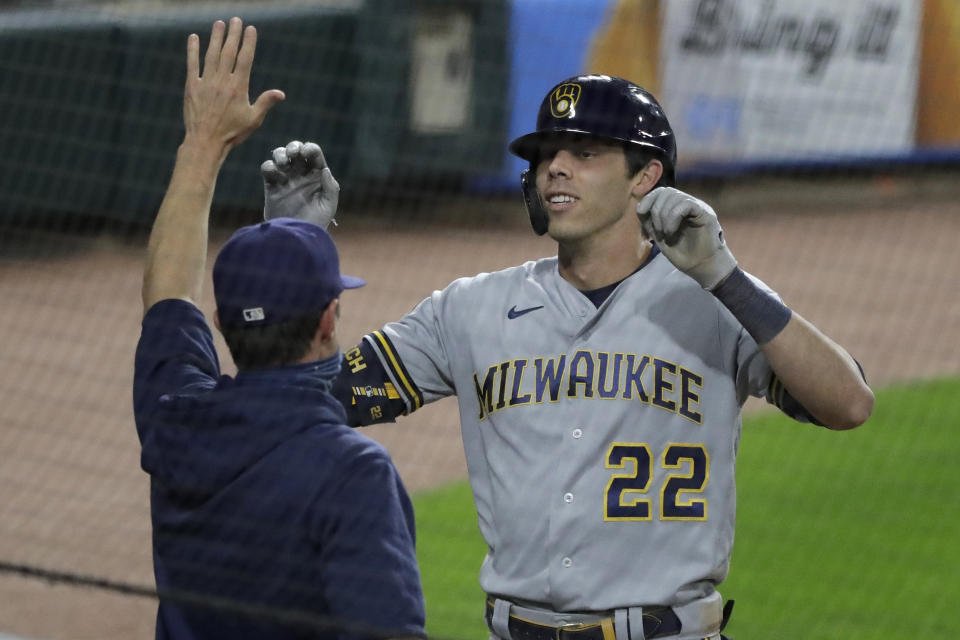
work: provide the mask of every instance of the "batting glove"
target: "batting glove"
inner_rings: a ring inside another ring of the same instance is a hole
[[[655,239],[662,252],[672,264],[698,282],[704,289],[712,290],[737,268],[737,262],[725,243],[722,230],[715,212],[706,203],[672,187],[659,187],[643,197],[637,206],[637,213],[644,231],[651,239]]]
[[[295,218],[311,222],[325,229],[333,222],[337,211],[340,187],[327,165],[320,146],[312,142],[291,141],[284,147],[279,147],[273,150],[271,159],[264,162],[260,169],[264,184],[265,203],[264,220],[282,217]]]

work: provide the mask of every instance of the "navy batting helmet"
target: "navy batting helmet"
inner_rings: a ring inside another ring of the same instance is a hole
[[[674,134],[663,110],[652,94],[639,86],[624,79],[605,75],[581,75],[564,80],[549,91],[542,102],[538,113],[536,130],[510,142],[509,151],[534,165],[537,161],[539,143],[545,138],[558,133],[578,133],[640,146],[652,150],[664,167],[663,184],[673,184],[676,159],[676,146]],[[543,210],[531,176],[526,171],[521,178],[525,199],[534,229],[540,236],[547,231],[547,216]]]

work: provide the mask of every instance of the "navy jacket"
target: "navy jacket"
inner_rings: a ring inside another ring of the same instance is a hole
[[[157,621],[157,638],[366,638],[363,628],[378,629],[397,635],[424,635],[424,606],[414,549],[413,507],[385,448],[344,425],[344,410],[328,391],[339,368],[340,356],[312,364],[221,376],[211,333],[200,310],[183,300],[164,300],[153,306],[145,316],[135,362],[134,393],[135,418],[142,447],[141,467],[150,474],[155,577],[161,597]],[[324,630],[325,622],[342,622],[358,633]]]

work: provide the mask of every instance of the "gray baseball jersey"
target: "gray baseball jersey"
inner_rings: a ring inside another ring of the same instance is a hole
[[[479,577],[484,591],[507,598],[538,603],[558,611],[607,610],[640,605],[681,605],[710,596],[727,574],[734,534],[735,502],[734,468],[741,427],[740,409],[748,395],[763,396],[772,380],[771,369],[755,343],[722,304],[660,254],[620,284],[599,308],[559,275],[556,257],[458,280],[424,300],[404,318],[364,337],[363,352],[373,353],[391,380],[381,389],[353,387],[354,397],[382,393],[403,401],[406,413],[452,393],[458,396],[464,448],[482,536],[490,547]],[[346,354],[346,366],[365,367],[358,348]]]

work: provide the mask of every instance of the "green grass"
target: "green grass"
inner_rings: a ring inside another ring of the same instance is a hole
[[[479,569],[487,548],[480,535],[470,489],[466,480],[414,496],[417,532],[417,552],[427,609],[427,631],[431,637],[470,640],[486,640],[490,635],[482,618],[485,596],[478,583]]]
[[[879,393],[873,417],[862,428],[841,434],[794,423],[776,413],[764,413],[745,420],[738,466],[738,523],[730,575],[720,591],[738,602],[727,633],[738,639],[857,639],[954,637],[960,630],[954,602],[960,595],[960,493],[956,480],[960,450],[960,379],[948,379],[888,389]],[[489,637],[480,616],[483,599],[476,577],[486,548],[479,535],[469,487],[463,482],[415,496],[418,530],[418,551],[427,602],[428,631],[432,636],[480,640]]]

